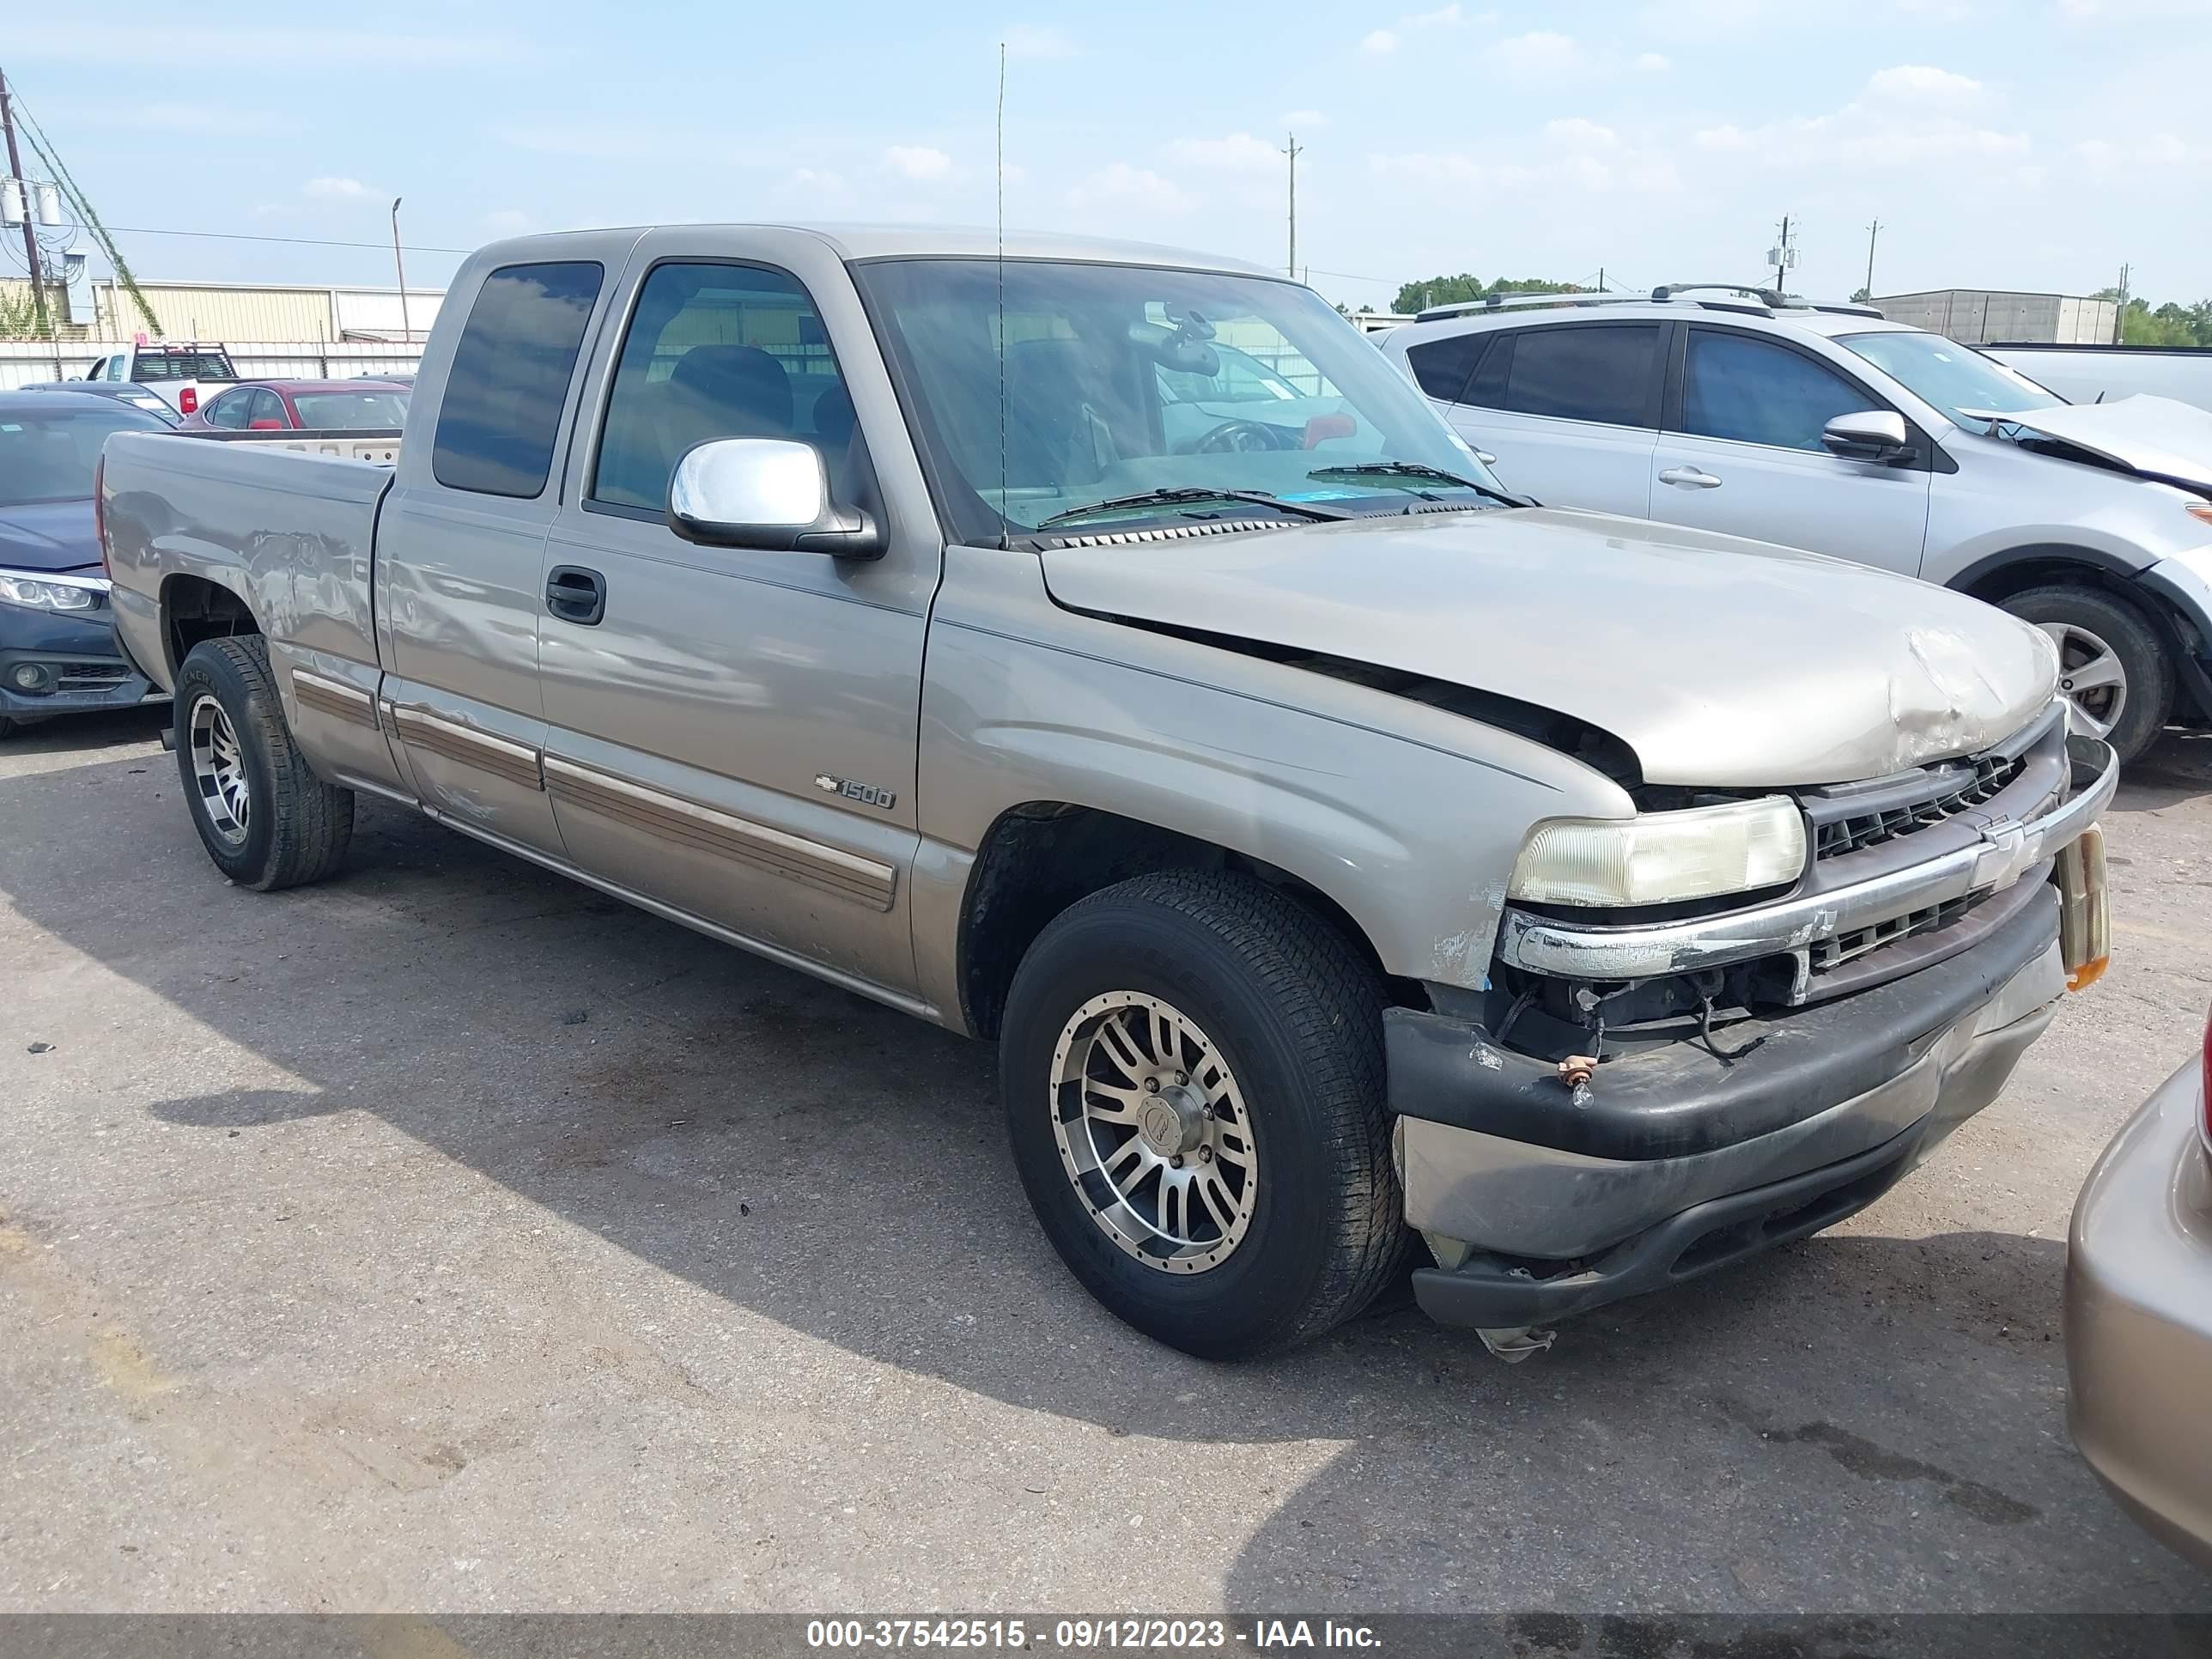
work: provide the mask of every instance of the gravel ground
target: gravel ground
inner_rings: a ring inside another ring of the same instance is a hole
[[[692,935],[392,809],[364,804],[349,871],[331,885],[263,898],[227,886],[193,839],[150,714],[18,737],[0,760],[0,1610],[1212,1609],[2212,1612],[2212,1584],[2136,1531],[2099,1489],[2065,1435],[2058,1298],[2067,1212],[2094,1153],[2145,1093],[2192,1051],[2212,991],[2212,740],[2173,739],[2132,775],[2107,821],[2117,884],[2117,966],[2030,1053],[2005,1095],[1904,1187],[1834,1231],[1676,1291],[1602,1311],[1514,1369],[1399,1304],[1281,1361],[1217,1369],[1149,1345],[1091,1305],[1044,1247],[1015,1183],[995,1114],[989,1052]]]

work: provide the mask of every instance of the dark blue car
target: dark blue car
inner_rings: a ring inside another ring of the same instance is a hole
[[[121,654],[114,636],[94,507],[94,473],[107,434],[118,430],[166,431],[164,421],[113,399],[78,394],[0,392],[0,736],[55,715],[137,705],[152,695],[149,684]]]

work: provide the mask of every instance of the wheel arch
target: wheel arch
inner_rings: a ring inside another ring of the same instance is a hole
[[[960,907],[957,972],[962,1013],[967,1030],[983,1038],[995,1037],[1015,971],[1030,946],[1055,917],[1090,894],[1136,876],[1176,869],[1223,869],[1243,872],[1293,897],[1342,936],[1381,978],[1389,975],[1370,934],[1337,898],[1291,871],[1225,844],[1098,808],[1059,800],[1030,800],[1006,809],[992,823],[975,854]]]
[[[161,637],[171,684],[193,647],[206,639],[265,633],[246,599],[236,586],[220,576],[173,573],[162,578],[158,596]]]
[[[2074,585],[2089,587],[2130,603],[2143,613],[2174,667],[2177,702],[2193,704],[2199,718],[2212,719],[2212,687],[2197,661],[2197,651],[2212,648],[2212,637],[2204,636],[2201,622],[2185,614],[2155,582],[2143,580],[2151,568],[2134,564],[2113,553],[2077,544],[2043,541],[1984,556],[1952,577],[1946,586],[1994,605],[2038,586]]]

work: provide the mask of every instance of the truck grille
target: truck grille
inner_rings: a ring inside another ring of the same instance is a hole
[[[1972,760],[1971,775],[1962,775],[1963,769],[1951,769],[1942,785],[1923,798],[1887,805],[1879,809],[1839,817],[1816,825],[1815,855],[1817,860],[1838,856],[1911,834],[1989,801],[2019,776],[2024,764],[2023,758],[1985,756]]]
[[[1814,974],[1824,973],[1905,937],[1937,931],[1962,918],[1987,895],[1976,893],[1890,918],[1811,945],[1810,967]]]

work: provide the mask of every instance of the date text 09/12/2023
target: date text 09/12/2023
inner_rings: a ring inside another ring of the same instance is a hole
[[[1048,1646],[1058,1650],[1152,1650],[1212,1652],[1285,1650],[1305,1648],[1373,1649],[1381,1645],[1376,1633],[1368,1625],[1299,1619],[1256,1619],[1245,1624],[1217,1618],[1171,1619],[1133,1617],[1050,1620],[908,1617],[809,1620],[805,1642],[811,1649],[988,1649],[1019,1650]]]

